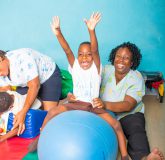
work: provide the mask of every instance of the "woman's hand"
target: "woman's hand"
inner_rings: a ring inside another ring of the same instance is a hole
[[[94,108],[101,108],[105,109],[105,107],[103,101],[99,98],[94,98],[93,100],[93,104]]]
[[[40,85],[40,81],[38,76],[33,79],[27,82],[27,85],[29,89],[28,90],[26,98],[24,104],[25,105],[20,107],[23,107],[22,110],[19,111],[15,116],[13,123],[13,129],[18,128],[18,130],[17,135],[18,135],[22,134],[25,129],[25,125],[24,123],[26,114],[32,105],[36,98],[39,90]]]
[[[68,93],[67,98],[68,102],[75,102],[76,101],[76,97],[71,93]]]
[[[101,17],[101,13],[97,12],[95,13],[93,13],[90,18],[89,20],[85,19],[84,20],[84,21],[86,24],[89,30],[94,30],[98,22],[100,21]]]
[[[59,34],[60,30],[60,20],[58,16],[54,16],[52,20],[51,27],[51,28],[53,32],[56,36]]]
[[[12,130],[16,128],[18,128],[17,136],[18,134],[18,136],[24,132],[25,128],[25,124],[24,123],[26,114],[27,113],[23,111],[25,110],[22,110],[18,112],[15,117],[13,122],[13,126]]]

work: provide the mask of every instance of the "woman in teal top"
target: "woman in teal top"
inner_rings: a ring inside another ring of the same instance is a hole
[[[150,150],[148,140],[145,129],[144,106],[142,99],[145,93],[145,88],[144,81],[140,73],[135,69],[139,66],[141,58],[142,57],[140,51],[135,44],[128,42],[120,45],[113,49],[109,57],[110,65],[105,66],[104,71],[103,69],[102,83],[101,87],[100,96],[102,100],[98,99],[94,102],[97,107],[104,107],[116,113],[118,119],[119,119],[126,137],[128,141],[128,152],[130,156],[133,160],[140,160],[144,159],[151,160],[163,160],[164,158],[162,153],[156,148],[154,148],[151,153]]]

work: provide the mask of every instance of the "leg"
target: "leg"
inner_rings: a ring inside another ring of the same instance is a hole
[[[99,116],[105,120],[112,126],[116,133],[118,138],[119,146],[122,158],[122,160],[128,160],[128,155],[126,147],[126,142],[124,134],[121,126],[119,121],[117,120],[107,113],[102,113],[104,114],[98,114]]]
[[[42,132],[42,130],[48,122],[49,121],[54,117],[59,114],[63,112],[67,111],[67,108],[61,105],[62,106],[58,106],[53,108],[49,110],[46,116],[42,125],[41,130]],[[28,151],[31,152],[33,152],[37,150],[37,148],[39,137],[37,137],[28,147]]]
[[[37,151],[37,147],[39,138],[39,135],[34,141],[29,144],[28,148],[28,152],[33,152]]]
[[[0,142],[2,142],[17,135],[18,129],[18,128],[15,129],[10,131],[4,135],[0,136]]]
[[[58,102],[52,101],[43,101],[43,106],[44,110],[48,111],[52,109],[52,108],[56,108],[58,106]]]
[[[59,114],[68,110],[67,109],[65,106],[61,105],[56,107],[55,107],[49,110],[46,116],[42,125],[41,130],[42,130],[47,123],[49,121],[54,117]]]
[[[130,156],[133,160],[140,160],[143,158],[141,157],[147,156],[150,152],[150,150],[148,140],[145,129],[145,123],[144,114],[140,113],[134,113],[136,114],[132,114],[125,117],[120,120],[122,127],[126,137],[128,140],[128,152]]]
[[[54,72],[47,81],[42,84],[39,91],[38,95],[41,99],[43,103],[44,110],[50,111],[49,110],[52,108],[57,107],[61,94],[61,80],[60,71],[57,65],[56,64],[56,68]]]

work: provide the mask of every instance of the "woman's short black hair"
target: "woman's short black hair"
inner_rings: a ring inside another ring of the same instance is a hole
[[[13,98],[9,93],[5,92],[0,92],[0,113],[2,113],[6,111],[7,111],[14,101]]]
[[[117,51],[121,48],[128,48],[129,50],[132,54],[132,59],[133,65],[131,67],[132,70],[136,70],[138,67],[142,58],[142,56],[140,52],[140,49],[134,44],[129,42],[125,42],[120,45],[113,49],[112,50],[109,56],[108,62],[109,60],[113,66],[114,65],[114,61],[116,54]]]

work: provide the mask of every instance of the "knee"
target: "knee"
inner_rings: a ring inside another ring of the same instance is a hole
[[[135,134],[138,133],[145,133],[146,131],[145,132],[145,127],[143,125],[139,124],[136,124],[132,125],[130,132],[135,133]]]
[[[48,112],[48,116],[51,117],[55,115],[60,111],[57,110],[60,110],[56,107],[51,108]]]
[[[146,132],[145,129],[145,122],[144,115],[140,113],[136,113],[136,114],[129,115],[125,117],[120,120],[123,130],[129,135],[130,134],[142,133]]]

